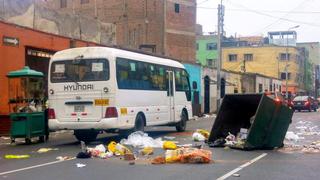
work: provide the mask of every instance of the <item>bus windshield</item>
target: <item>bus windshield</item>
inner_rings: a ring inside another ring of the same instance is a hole
[[[52,63],[50,72],[51,74],[50,78],[52,83],[71,82],[76,82],[95,81],[104,81],[109,80],[109,63],[107,59],[82,59],[80,60],[71,60],[57,61]]]

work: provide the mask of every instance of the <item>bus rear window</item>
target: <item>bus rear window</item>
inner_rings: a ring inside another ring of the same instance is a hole
[[[97,81],[104,81],[109,80],[109,65],[108,60],[104,59],[83,59],[79,60],[73,60],[57,61],[52,63],[50,72],[51,74],[51,82],[53,83],[68,82],[74,82]]]

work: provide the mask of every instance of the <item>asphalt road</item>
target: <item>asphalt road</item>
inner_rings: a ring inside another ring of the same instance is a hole
[[[320,124],[320,112],[296,112],[289,130],[299,135],[300,139],[296,141],[285,141],[285,148],[273,150],[245,151],[230,149],[205,147],[213,152],[213,163],[207,164],[174,164],[154,165],[150,164],[150,159],[141,156],[133,165],[129,165],[128,161],[115,157],[108,159],[100,159],[96,158],[86,159],[74,159],[63,161],[57,161],[56,156],[64,156],[75,157],[80,150],[80,144],[75,139],[70,131],[52,133],[48,142],[44,143],[40,143],[34,142],[30,145],[26,145],[22,142],[9,145],[9,139],[0,136],[0,179],[13,180],[21,179],[25,180],[38,179],[54,180],[61,179],[116,179],[145,180],[162,179],[167,180],[176,179],[188,179],[192,180],[201,179],[241,179],[245,180],[294,179],[319,179],[320,154],[305,148],[314,141],[320,140],[320,134],[315,133],[319,130]],[[177,133],[173,127],[151,127],[147,129],[147,133],[153,138],[167,136],[173,136],[177,138],[173,139],[181,144],[188,143],[194,143],[191,137],[194,130],[201,127],[210,131],[215,118],[211,117],[188,122],[188,128],[187,132],[181,133]],[[97,141],[87,145],[93,147],[101,143],[106,144],[113,140],[118,141],[122,138],[116,134],[101,134]],[[31,157],[27,159],[4,159],[4,154],[29,154]],[[42,147],[49,148],[58,148],[56,150],[45,153],[37,153],[37,150]],[[155,155],[165,154],[162,149],[155,149]],[[80,163],[86,164],[86,167],[78,168],[75,164]],[[238,178],[233,174],[239,174]]]

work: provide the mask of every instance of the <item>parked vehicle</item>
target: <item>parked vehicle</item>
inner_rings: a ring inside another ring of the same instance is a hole
[[[104,130],[110,132],[120,132],[143,131],[145,126],[164,125],[176,126],[177,131],[184,131],[186,127],[186,122],[192,114],[191,101],[191,91],[189,81],[189,76],[184,67],[181,63],[168,59],[119,49],[104,47],[85,47],[65,50],[55,54],[50,61],[48,86],[49,90],[49,128],[52,130],[58,130],[67,129],[74,130],[75,135],[78,140],[88,142],[95,140],[99,131]]]
[[[294,98],[292,102],[293,108],[295,110],[301,111],[302,110],[308,110],[310,113],[312,110],[317,111],[318,108],[318,104],[317,100],[316,100],[310,96],[298,96]]]

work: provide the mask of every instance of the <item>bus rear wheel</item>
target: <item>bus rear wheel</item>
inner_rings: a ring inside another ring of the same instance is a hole
[[[92,130],[74,130],[74,134],[77,139],[77,140],[82,141],[84,141],[86,143],[92,142],[92,141],[96,140],[98,133],[98,131]]]
[[[186,125],[188,118],[187,120],[187,115],[184,110],[181,115],[181,119],[180,122],[178,122],[176,126],[176,130],[179,132],[184,132],[186,129]]]

